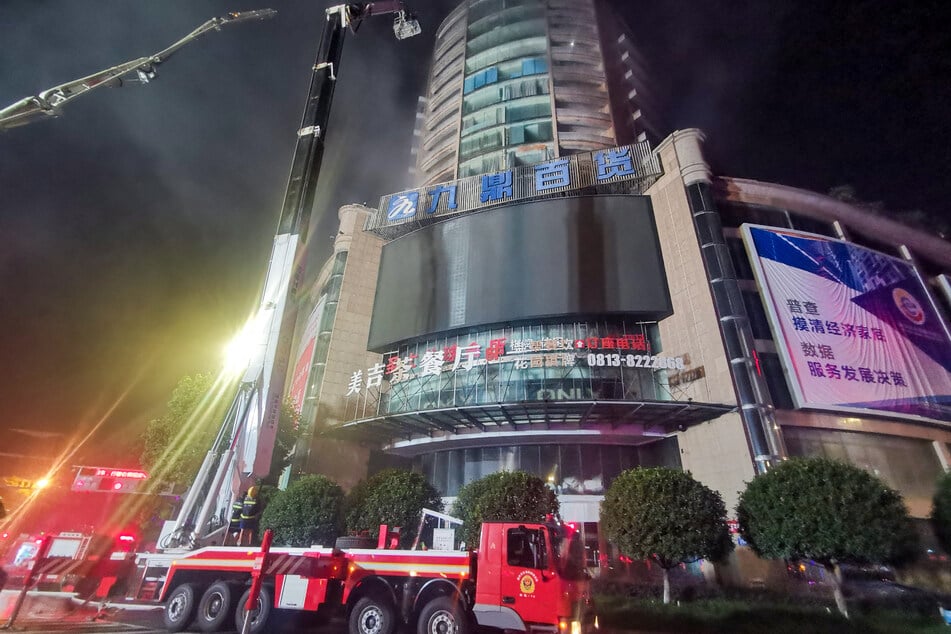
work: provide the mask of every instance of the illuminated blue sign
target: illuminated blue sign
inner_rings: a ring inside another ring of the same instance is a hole
[[[613,192],[640,193],[663,173],[657,158],[652,152],[648,143],[642,142],[630,145],[568,156],[532,165],[526,165],[393,194],[382,197],[379,209],[383,211],[370,220],[367,229],[389,238],[396,237],[430,222],[441,220],[445,216],[454,215],[507,203],[551,196],[582,189],[627,182],[627,187],[607,189]],[[426,210],[424,214],[418,213],[420,209]]]
[[[391,198],[387,207],[387,220],[391,221],[396,221],[405,220],[416,215],[418,204],[419,192],[407,192],[395,195]]]

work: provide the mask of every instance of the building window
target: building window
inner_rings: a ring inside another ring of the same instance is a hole
[[[837,237],[831,222],[824,221],[811,218],[791,212],[789,214],[794,229],[835,238]]]
[[[850,241],[861,246],[868,248],[887,255],[900,257],[896,245],[888,243],[862,235],[855,231],[849,231]]]
[[[754,275],[743,241],[738,238],[726,237],[726,241],[734,267],[737,278],[742,279],[750,280],[754,279]]]
[[[532,78],[512,81],[502,84],[496,89],[478,91],[464,98],[462,111],[465,116],[502,102],[529,97],[549,95],[549,88],[547,80],[539,78]],[[507,78],[503,75],[500,79],[500,83]]]
[[[772,339],[772,335],[766,313],[760,297],[758,293],[743,290],[742,294],[746,310],[752,329],[754,339]]]
[[[478,72],[464,80],[464,94],[468,94],[475,90],[498,82],[499,78],[498,69],[495,67],[491,67]]]
[[[537,58],[522,60],[521,71],[521,75],[526,76],[546,73],[548,69],[547,62],[544,58]]]
[[[757,352],[760,363],[760,367],[765,378],[772,402],[777,409],[794,409],[794,405],[781,362],[777,353]]]
[[[508,130],[508,141],[507,145],[512,145],[550,141],[553,139],[552,126],[551,121],[511,126]]]
[[[788,228],[792,228],[787,214],[784,210],[730,201],[720,201],[717,206],[721,217],[722,227],[737,227],[746,223]]]
[[[547,52],[547,40],[543,34],[536,37],[531,37],[507,43],[471,56],[466,59],[464,72],[469,73],[512,60],[520,60],[526,58],[533,58],[543,55]]]
[[[473,135],[463,140],[460,144],[460,159],[463,160],[473,157],[486,151],[501,147],[503,143],[502,134],[501,130],[491,130],[477,135]]]
[[[869,471],[905,496],[929,499],[933,496],[936,479],[943,471],[931,442],[926,440],[876,434],[785,426],[782,431],[790,456],[820,456],[845,461]]]
[[[429,478],[434,487],[446,496],[455,496],[464,484],[502,470],[521,470],[537,476],[546,482],[558,494],[602,495],[621,471],[638,466],[662,466],[681,469],[679,445],[675,436],[639,446],[589,445],[524,445],[448,450],[414,458],[413,468]]]

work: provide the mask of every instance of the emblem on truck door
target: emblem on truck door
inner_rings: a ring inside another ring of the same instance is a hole
[[[536,581],[534,573],[527,571],[523,571],[518,578],[519,590],[524,595],[530,595],[534,593],[536,584]]]

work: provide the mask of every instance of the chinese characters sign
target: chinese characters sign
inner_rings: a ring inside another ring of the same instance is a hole
[[[770,318],[771,325],[790,380],[790,387],[798,407],[849,410],[871,409],[951,421],[951,339],[913,267],[907,262],[853,244],[810,234],[745,225],[742,232]]]
[[[538,368],[570,368],[579,364],[594,367],[633,367],[649,369],[661,369],[683,367],[683,359],[651,355],[649,342],[643,334],[577,338],[556,337],[544,339],[518,339],[496,338],[483,345],[475,341],[464,345],[452,344],[441,347],[428,348],[424,351],[386,357],[384,361],[364,370],[352,372],[348,385],[347,396],[355,395],[372,388],[380,388],[384,379],[393,385],[413,379],[442,375],[447,372],[467,372],[487,365],[510,363],[515,370]]]
[[[630,193],[640,193],[661,174],[658,160],[651,152],[649,144],[643,142],[626,146],[573,155],[537,164],[517,167],[385,196],[380,200],[380,211],[367,228],[391,239],[444,216],[453,215],[497,205],[601,185],[630,181],[637,186]]]

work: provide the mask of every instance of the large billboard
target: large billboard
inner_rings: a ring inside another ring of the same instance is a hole
[[[656,321],[673,313],[650,198],[643,196],[609,195],[562,198],[514,204],[435,223],[389,242],[383,248],[369,337],[369,349],[383,352],[409,340],[427,339],[437,334],[490,325],[571,316],[632,316],[643,321]]]
[[[904,416],[951,422],[951,336],[914,267],[908,262],[853,244],[813,234],[743,224],[743,235],[796,407],[854,412],[878,410]]]

